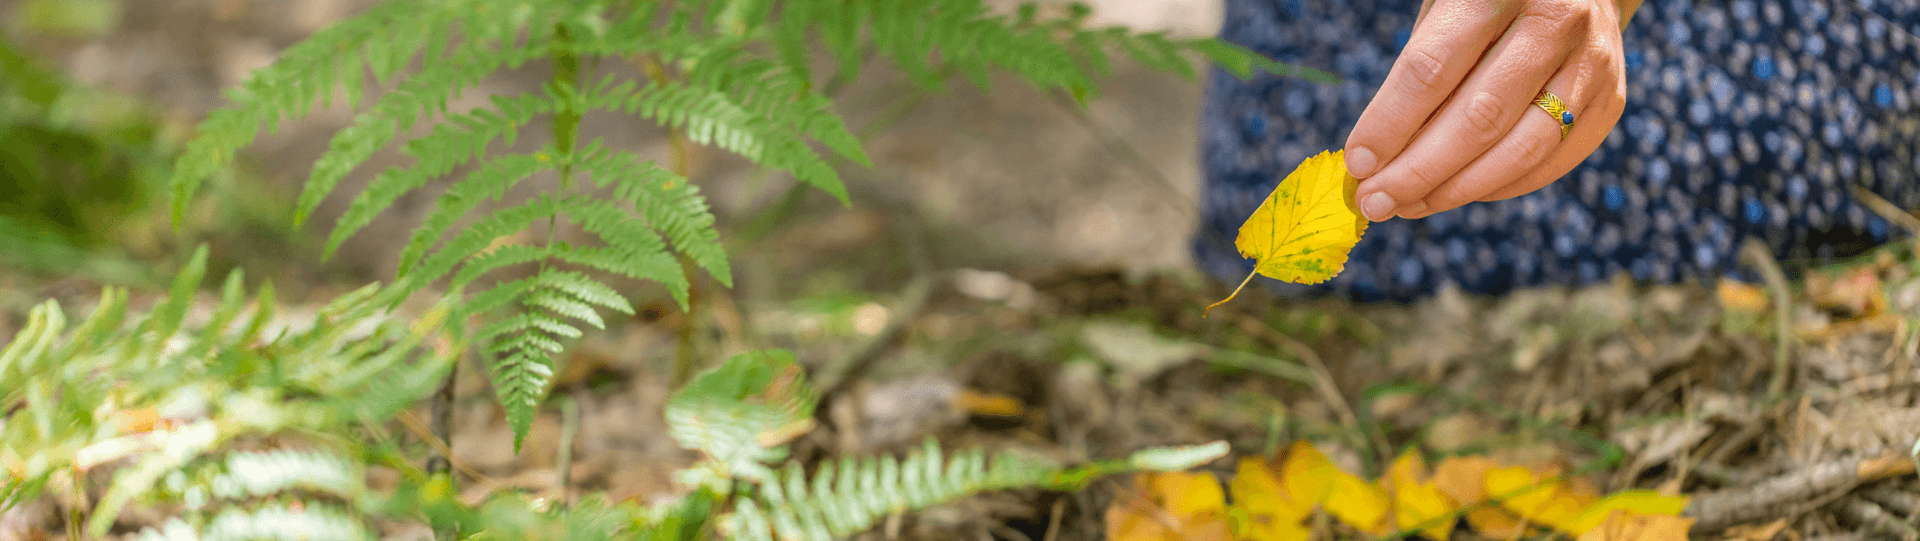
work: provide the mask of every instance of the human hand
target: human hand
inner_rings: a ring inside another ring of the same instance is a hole
[[[1356,194],[1361,211],[1373,222],[1393,217],[1419,218],[1472,202],[1504,199],[1529,193],[1563,176],[1599,146],[1624,111],[1625,97],[1621,27],[1641,0],[1429,0],[1407,43],[1375,97],[1362,114],[1346,144],[1344,155],[1350,173],[1362,180]],[[1543,88],[1561,98],[1576,121],[1563,138],[1562,123],[1533,103]]]

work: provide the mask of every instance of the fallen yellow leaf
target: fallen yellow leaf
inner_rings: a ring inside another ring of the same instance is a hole
[[[1327,457],[1306,441],[1295,441],[1285,453],[1280,477],[1288,494],[1298,501],[1310,506],[1323,502],[1333,491],[1332,480],[1340,471]]]
[[[1233,539],[1227,526],[1225,495],[1217,481],[1208,473],[1168,472],[1137,474],[1133,492],[1124,505],[1114,505],[1107,510],[1106,519],[1108,538],[1114,541],[1152,541],[1175,540],[1200,541],[1229,541]]]
[[[1648,515],[1625,510],[1613,510],[1597,527],[1579,536],[1577,541],[1686,541],[1688,531],[1695,519],[1662,514]]]
[[[1677,516],[1686,508],[1687,498],[1683,496],[1669,496],[1646,490],[1629,490],[1612,494],[1589,506],[1568,526],[1567,532],[1576,536],[1583,535],[1599,526],[1617,511],[1626,511],[1641,515],[1658,515]]]
[[[1281,480],[1295,502],[1315,502],[1336,518],[1360,530],[1381,535],[1392,532],[1391,525],[1387,523],[1389,501],[1384,491],[1351,474],[1341,470],[1309,443],[1301,441],[1293,444],[1288,450],[1282,467]]]
[[[1484,480],[1487,472],[1497,467],[1493,461],[1483,456],[1474,455],[1449,457],[1443,460],[1434,468],[1433,481],[1437,487],[1462,505],[1473,505],[1486,500],[1486,492]]]
[[[1719,302],[1725,310],[1750,314],[1763,314],[1770,310],[1770,302],[1766,291],[1755,285],[1723,278],[1717,286],[1716,291]]]
[[[1256,268],[1228,298],[1209,306],[1207,310],[1229,301],[1257,274],[1289,282],[1310,284],[1323,282],[1341,272],[1350,252],[1365,232],[1368,220],[1358,212],[1355,196],[1358,180],[1347,172],[1341,151],[1328,151],[1307,159],[1283,180],[1240,228],[1235,244],[1242,256],[1256,259]]]
[[[160,421],[156,408],[143,408],[127,409],[114,412],[110,418],[121,434],[128,434],[152,431]]]
[[[1149,474],[1148,481],[1149,490],[1162,496],[1167,510],[1180,517],[1195,517],[1210,514],[1223,514],[1225,509],[1225,494],[1217,480],[1210,474],[1203,472],[1163,472]]]
[[[1503,507],[1528,521],[1571,533],[1574,524],[1582,512],[1598,498],[1588,489],[1571,489],[1564,483],[1554,479],[1554,474],[1537,472],[1526,467],[1514,466],[1493,469],[1487,472],[1485,481],[1487,495],[1500,500]]]
[[[1488,472],[1499,466],[1485,456],[1451,456],[1435,466],[1434,481],[1435,487],[1445,493],[1462,507],[1475,506],[1488,500],[1485,479]],[[1478,506],[1468,511],[1466,518],[1472,528],[1486,537],[1496,539],[1514,539],[1525,533],[1525,523],[1518,517],[1498,506]]]
[[[1417,529],[1426,537],[1440,541],[1448,541],[1456,521],[1444,518],[1461,509],[1455,501],[1428,479],[1427,468],[1418,453],[1409,450],[1401,455],[1389,468],[1382,480],[1385,489],[1392,497],[1395,524],[1400,530]]]
[[[1311,532],[1300,523],[1313,511],[1313,501],[1300,502],[1288,494],[1271,464],[1259,458],[1245,457],[1239,462],[1235,476],[1229,484],[1229,490],[1234,502],[1229,510],[1230,528],[1237,539],[1260,541],[1305,541]]]
[[[1344,471],[1335,470],[1339,473],[1333,480],[1334,491],[1322,505],[1330,514],[1351,526],[1377,536],[1384,536],[1396,530],[1391,519],[1391,501],[1386,493],[1378,487]]]

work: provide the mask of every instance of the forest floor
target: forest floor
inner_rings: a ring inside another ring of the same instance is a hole
[[[1255,290],[1201,318],[1229,288],[1190,269],[1185,251],[1196,221],[1198,84],[1124,67],[1087,111],[1005,79],[989,95],[967,87],[936,95],[915,94],[880,75],[839,100],[857,129],[867,130],[875,168],[848,170],[852,207],[756,173],[717,151],[695,152],[695,177],[712,199],[734,258],[735,288],[704,281],[691,314],[654,289],[639,316],[583,340],[562,363],[552,397],[520,453],[479,371],[462,370],[452,444],[468,495],[512,488],[563,499],[594,492],[649,501],[675,494],[671,472],[695,458],[666,437],[662,408],[684,350],[699,364],[763,346],[792,350],[824,392],[820,427],[792,443],[800,459],[902,451],[932,436],[948,447],[1014,448],[1070,462],[1119,457],[1144,447],[1228,441],[1235,453],[1204,468],[1228,477],[1238,456],[1268,456],[1295,440],[1311,441],[1344,469],[1371,478],[1405,448],[1439,456],[1474,454],[1570,466],[1603,491],[1645,487],[1690,495],[1697,539],[1916,539],[1920,489],[1907,454],[1920,433],[1920,263],[1907,243],[1791,282],[1752,286],[1611,284],[1579,289],[1545,288],[1486,299],[1452,292],[1410,305],[1271,298]],[[130,2],[123,27],[104,40],[38,43],[78,78],[149,98],[185,123],[219,103],[217,92],[300,36],[352,11],[353,1]],[[893,520],[861,539],[1101,540],[1107,507],[1133,489],[1118,477],[1075,493],[997,492]],[[391,275],[397,239],[364,233],[324,265],[307,231],[268,251],[240,241],[219,248],[234,264],[266,266],[297,303]],[[292,194],[346,111],[325,111],[253,148],[266,193]],[[666,141],[655,127],[588,119],[596,135],[664,157]],[[1163,18],[1196,2],[1169,0],[1126,21],[1203,33],[1213,22]],[[14,278],[7,313],[28,297],[71,294],[75,284]],[[539,76],[491,80],[482,91],[512,91]],[[408,229],[425,209],[400,209],[388,225]],[[324,206],[319,228],[344,209],[343,199]]]

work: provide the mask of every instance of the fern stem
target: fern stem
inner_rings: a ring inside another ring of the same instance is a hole
[[[581,422],[579,404],[575,397],[585,384],[575,381],[574,392],[562,397],[560,403],[562,414],[562,421],[560,439],[556,455],[556,482],[563,499],[570,503],[571,499],[566,496],[570,491],[571,477],[570,473],[573,461],[573,447]]]
[[[685,274],[689,277],[686,314],[678,330],[676,358],[670,381],[673,388],[678,388],[687,383],[698,369],[699,363],[696,351],[696,329],[701,303],[704,299],[704,288],[700,287],[702,281],[696,267],[688,256],[680,253],[677,257]]]
[[[429,421],[431,434],[440,441],[451,445],[451,420],[453,407],[452,403],[460,362],[451,363],[449,372],[431,398],[430,413],[431,417]],[[444,455],[439,449],[435,448],[430,453],[425,463],[425,470],[428,475],[450,472],[450,457]]]
[[[698,325],[703,290],[697,269],[689,257],[683,253],[676,256],[689,279],[686,315],[678,331],[675,363],[671,372],[670,383],[674,389],[686,383],[697,370],[699,363],[696,348],[696,329]],[[669,127],[670,170],[685,181],[690,182],[690,151],[685,133],[681,127]],[[635,59],[648,78],[658,84],[666,84],[672,77],[655,55],[644,55]]]
[[[430,446],[431,450],[425,464],[427,477],[443,476],[450,487],[457,487],[457,480],[451,472],[451,421],[453,406],[453,397],[460,364],[457,359],[449,366],[449,371],[431,398],[429,426],[431,433],[437,442],[441,442],[445,446]],[[458,525],[448,521],[433,525],[433,540],[450,540],[458,538]]]

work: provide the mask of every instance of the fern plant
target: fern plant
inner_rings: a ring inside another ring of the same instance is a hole
[[[1192,447],[1141,451],[1125,459],[1068,467],[1038,458],[1005,451],[990,458],[977,448],[946,457],[935,441],[928,439],[920,450],[903,456],[845,457],[823,463],[809,476],[800,462],[785,459],[784,442],[807,431],[813,423],[814,392],[788,352],[773,350],[744,353],[698,376],[669,397],[666,413],[671,435],[685,447],[701,451],[704,460],[678,473],[680,482],[696,488],[683,506],[661,508],[652,539],[673,539],[674,525],[700,516],[699,524],[714,522],[729,539],[828,541],[867,529],[888,515],[927,507],[981,492],[1022,486],[1071,491],[1100,476],[1139,470],[1170,471],[1189,468],[1216,459],[1228,451],[1224,442]],[[729,513],[715,512],[729,498],[733,504]]]
[[[108,287],[91,315],[69,329],[65,312],[52,300],[33,308],[27,324],[0,353],[0,473],[0,510],[43,495],[50,485],[89,494],[96,471],[112,472],[102,494],[86,511],[85,535],[104,536],[129,505],[164,509],[169,517],[133,536],[146,541],[250,539],[371,540],[377,523],[424,522],[498,539],[709,539],[716,531],[735,539],[824,540],[864,529],[888,514],[920,508],[985,490],[1018,486],[1072,489],[1097,476],[1123,471],[1184,469],[1224,454],[1225,444],[1138,453],[1132,459],[1068,467],[1006,453],[990,460],[975,450],[945,460],[935,444],[904,458],[844,458],[807,477],[796,461],[777,472],[767,465],[784,460],[779,447],[812,419],[813,392],[785,351],[745,353],[701,375],[670,398],[669,419],[673,436],[706,457],[679,476],[696,489],[682,499],[650,507],[588,499],[569,506],[546,505],[503,492],[472,506],[455,498],[449,476],[413,468],[408,444],[384,434],[391,419],[432,392],[462,350],[446,302],[405,317],[388,308],[405,289],[372,285],[334,300],[308,320],[279,317],[270,286],[248,300],[239,271],[229,275],[208,314],[196,317],[197,288],[205,272],[207,253],[202,247],[152,312],[129,314],[128,292]],[[365,480],[375,467],[393,472],[391,486],[374,487]],[[70,538],[81,535],[78,520],[69,522]]]
[[[340,95],[359,114],[335,135],[314,165],[298,201],[295,222],[305,219],[378,150],[394,146],[413,161],[377,172],[336,223],[325,246],[329,254],[405,195],[450,180],[402,251],[396,286],[412,291],[444,283],[446,297],[470,299],[453,305],[455,320],[486,319],[473,342],[486,354],[495,389],[518,439],[525,435],[552,373],[553,356],[585,326],[601,327],[604,311],[631,312],[630,302],[599,278],[610,273],[659,283],[686,309],[692,279],[681,259],[730,288],[732,272],[705,200],[681,167],[664,166],[598,140],[580,141],[579,125],[586,115],[615,112],[637,116],[674,130],[693,143],[717,146],[849,202],[833,159],[869,166],[868,158],[824,91],[858,76],[869,56],[883,57],[922,86],[937,87],[956,74],[984,88],[993,70],[1009,71],[1044,90],[1065,92],[1082,101],[1096,96],[1095,78],[1111,68],[1107,50],[1116,48],[1142,64],[1192,77],[1195,73],[1184,52],[1195,51],[1244,76],[1258,69],[1331,80],[1331,75],[1282,65],[1214,39],[1182,40],[1116,28],[1087,28],[1084,5],[1052,17],[1030,4],[1009,15],[990,12],[980,0],[704,0],[415,0],[380,3],[291,47],[229,94],[232,104],[208,116],[170,177],[177,221],[198,184],[224,170],[261,129],[271,131]],[[495,72],[539,61],[552,65],[552,76],[540,91],[489,98],[490,105],[452,112],[448,104]],[[509,145],[543,123],[549,130],[546,146],[529,152],[494,152],[495,141]],[[503,201],[510,190],[543,173],[558,177],[542,194],[510,204]],[[596,75],[596,64],[627,60],[646,76]],[[555,240],[562,221],[598,240],[584,245]],[[513,235],[545,229],[545,242],[502,243]],[[835,60],[829,73],[817,73],[812,60],[821,54]],[[387,89],[376,98],[363,99],[369,86]],[[514,271],[526,278],[496,279]]]
[[[209,317],[192,317],[208,254],[203,246],[178,276],[170,293],[150,313],[129,315],[127,291],[108,287],[91,315],[69,330],[65,313],[53,300],[32,308],[27,323],[0,354],[0,409],[10,412],[0,423],[0,469],[8,473],[0,489],[0,508],[37,495],[46,484],[85,489],[90,469],[113,470],[113,480],[91,509],[90,534],[102,535],[129,502],[159,493],[190,508],[218,512],[192,525],[279,524],[271,507],[208,506],[218,500],[248,499],[294,489],[348,499],[361,493],[359,465],[377,457],[343,437],[364,424],[384,422],[438,385],[461,348],[446,331],[448,310],[442,305],[410,320],[392,317],[387,307],[406,292],[373,284],[332,301],[309,322],[289,323],[275,316],[273,288],[265,287],[249,302],[239,270],[228,276]],[[363,527],[334,510],[340,503],[316,499],[308,526],[343,531]],[[227,454],[234,449],[260,445],[268,437],[300,444],[253,453]]]

